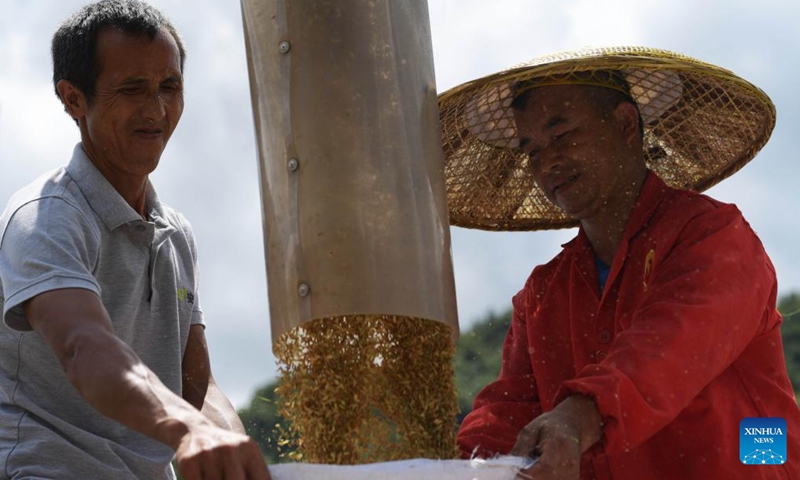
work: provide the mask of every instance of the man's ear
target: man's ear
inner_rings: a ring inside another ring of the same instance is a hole
[[[632,141],[637,141],[641,138],[639,121],[639,115],[636,107],[627,101],[623,101],[618,104],[614,111],[614,115],[619,124],[622,128],[626,139],[630,145],[633,145]]]
[[[88,113],[88,106],[86,98],[82,91],[70,81],[62,79],[57,82],[56,87],[66,112],[77,121]]]

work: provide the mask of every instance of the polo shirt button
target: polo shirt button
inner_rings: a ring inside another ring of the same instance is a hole
[[[609,343],[612,339],[613,335],[611,331],[607,329],[600,329],[597,336],[599,342],[603,344]]]
[[[598,350],[595,354],[595,358],[597,362],[599,362],[606,358],[607,355],[606,352],[602,351],[603,350]]]

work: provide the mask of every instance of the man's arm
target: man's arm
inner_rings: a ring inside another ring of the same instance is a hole
[[[507,454],[515,444],[519,432],[530,421],[542,413],[535,378],[533,374],[528,347],[526,313],[529,309],[525,299],[532,280],[529,280],[524,290],[513,299],[514,310],[511,325],[503,346],[501,370],[497,380],[484,387],[476,397],[472,411],[465,417],[459,429],[457,440],[463,458],[469,458],[474,455],[481,457],[490,457],[497,454]]]
[[[79,289],[61,289],[40,294],[23,304],[26,317],[33,328],[53,350],[73,386],[98,412],[136,431],[162,442],[176,450],[177,462],[182,475],[187,478],[268,479],[269,474],[256,444],[246,436],[219,428],[190,404],[170,391],[127,345],[114,335],[110,319],[98,296],[91,291]]]
[[[211,372],[209,355],[203,325],[191,325],[187,345],[183,360],[183,398],[210,419],[218,426],[227,430],[243,434],[245,430],[237,413],[229,400],[215,382]]]
[[[238,433],[245,434],[245,429],[238,415],[230,401],[217,385],[212,376],[209,379],[209,386],[205,401],[202,409],[202,413],[212,420],[216,424],[222,428]]]

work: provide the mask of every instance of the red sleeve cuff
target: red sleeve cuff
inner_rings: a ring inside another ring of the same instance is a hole
[[[559,388],[554,400],[554,406],[570,395],[578,394],[591,398],[595,403],[603,422],[601,439],[586,453],[594,455],[625,452],[637,446],[657,431],[659,422],[655,419],[653,410],[640,396],[630,393],[636,389],[620,372],[604,365],[590,365],[591,372],[582,371],[575,379],[564,382]]]

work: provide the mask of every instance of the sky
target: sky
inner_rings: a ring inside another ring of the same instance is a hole
[[[763,89],[777,107],[777,125],[768,144],[751,163],[707,193],[722,201],[736,204],[759,235],[777,270],[780,294],[799,291],[800,187],[800,97],[795,90],[800,71],[799,0],[673,0],[669,2],[645,0],[428,0],[437,87],[439,92],[540,55],[585,47],[639,45],[675,51],[726,68]],[[192,223],[198,244],[201,273],[201,297],[207,324],[206,331],[215,378],[237,407],[247,406],[255,390],[277,376],[271,344],[255,141],[240,4],[235,0],[154,0],[150,2],[170,17],[184,39],[188,54],[185,75],[186,105],[183,117],[152,178],[162,201],[181,211]],[[15,191],[45,172],[68,163],[79,132],[54,95],[51,82],[50,38],[61,21],[84,4],[84,0],[0,0],[0,204],[4,204]],[[548,261],[577,230],[519,233],[486,232],[453,227],[452,248],[459,318],[462,331],[487,313],[504,311],[535,265]]]

